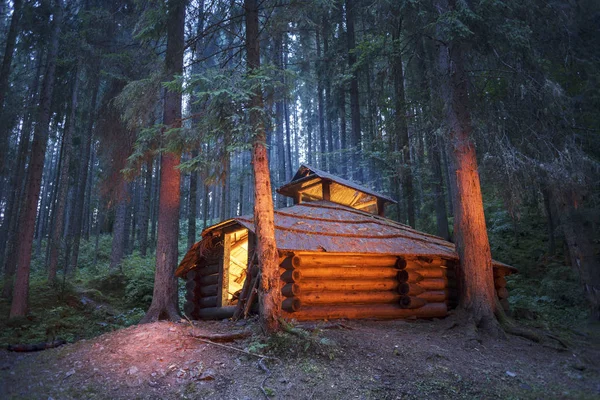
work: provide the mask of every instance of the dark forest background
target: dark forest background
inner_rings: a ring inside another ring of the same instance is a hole
[[[275,189],[289,180],[303,163],[365,185],[399,201],[385,211],[388,217],[451,240],[453,229],[451,180],[448,175],[446,103],[440,82],[447,78],[439,68],[439,46],[459,40],[464,44],[469,96],[468,101],[479,162],[487,224],[493,257],[521,270],[508,282],[515,316],[533,324],[568,325],[586,320],[600,299],[600,163],[600,4],[596,1],[463,1],[448,11],[446,2],[374,0],[263,1],[260,5],[261,68],[248,76],[244,48],[244,9],[238,0],[190,0],[186,6],[184,70],[176,80],[165,80],[164,67],[168,21],[165,2],[160,0],[98,1],[93,0],[53,1],[0,0],[0,12],[0,219],[1,311],[8,316],[19,250],[28,239],[22,216],[28,207],[36,212],[31,245],[30,319],[13,323],[1,339],[31,340],[57,333],[71,340],[137,322],[150,304],[154,277],[161,153],[182,152],[179,253],[181,257],[205,227],[224,219],[252,212],[254,199],[250,147],[253,138],[248,119],[248,101],[257,84],[262,86],[272,184]],[[177,129],[163,124],[162,106],[166,89],[182,88],[183,124]],[[24,201],[38,171],[40,199],[35,205]],[[277,208],[291,204],[290,200],[274,194]],[[84,298],[92,308],[73,301]]]

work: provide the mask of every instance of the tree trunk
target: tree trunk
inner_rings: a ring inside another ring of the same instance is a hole
[[[251,128],[254,135],[252,155],[252,162],[254,173],[255,194],[254,199],[254,217],[256,233],[256,250],[261,280],[259,296],[261,321],[263,328],[268,332],[279,330],[279,317],[281,313],[281,297],[278,261],[278,256],[275,238],[274,217],[272,195],[269,171],[269,164],[267,150],[265,145],[266,135],[260,111],[263,107],[262,91],[258,86],[251,97],[249,107],[249,115]],[[244,0],[246,28],[246,43],[248,70],[250,74],[260,67],[260,53],[258,7],[257,0]]]
[[[49,244],[50,250],[50,257],[48,265],[48,283],[54,285],[58,266],[59,249],[64,248],[64,244],[61,240],[63,231],[64,214],[69,186],[69,169],[72,150],[72,143],[75,126],[75,122],[77,107],[77,93],[79,85],[78,70],[78,66],[74,73],[74,80],[72,90],[70,110],[67,126],[63,135],[63,147],[59,181],[58,195],[56,204],[54,209],[56,210],[54,223]],[[66,270],[67,265],[63,266]]]
[[[139,239],[140,253],[142,257],[146,257],[148,245],[148,232],[150,212],[150,208],[152,188],[153,160],[150,158],[146,163],[145,177],[144,196],[140,218],[140,228]]]
[[[348,63],[351,73],[350,88],[349,92],[350,96],[351,129],[352,131],[350,144],[352,148],[353,160],[353,170],[352,179],[359,183],[363,182],[362,155],[362,146],[360,112],[358,78],[355,65],[357,60],[356,53],[355,22],[356,0],[346,0],[346,17],[347,39]]]
[[[4,54],[2,64],[0,68],[0,149],[5,149],[8,143],[9,129],[10,124],[6,123],[6,114],[4,108],[6,96],[9,86],[10,73],[17,35],[19,31],[19,26],[21,14],[22,0],[13,0],[13,13],[11,19],[10,26],[7,34]],[[3,168],[5,159],[5,152],[0,150],[0,172]]]
[[[338,164],[337,159],[334,155],[334,145],[332,120],[331,79],[331,75],[329,57],[329,22],[325,14],[322,21],[323,31],[323,48],[325,79],[325,97],[324,101],[325,105],[325,121],[327,137],[327,147],[329,172],[336,174],[338,173]]]
[[[26,163],[31,137],[31,130],[33,123],[33,109],[37,104],[39,85],[39,79],[41,74],[42,62],[41,52],[37,52],[37,67],[33,82],[30,88],[28,107],[21,131],[21,138],[19,142],[18,155],[16,162],[16,167],[10,179],[10,184],[11,192],[5,210],[5,215],[2,227],[2,235],[0,238],[0,267],[4,266],[4,284],[2,296],[8,298],[12,291],[12,287],[16,264],[16,247],[18,228],[18,224],[20,205],[19,199],[21,199],[23,194]],[[12,258],[14,262],[5,262],[8,258]]]
[[[110,259],[109,270],[113,272],[119,268],[125,252],[125,235],[126,215],[128,207],[127,184],[123,179],[119,184],[119,189],[117,195],[117,203],[115,211],[115,217],[113,227],[113,237],[111,249],[111,255]]]
[[[62,8],[60,0],[55,0],[53,25],[47,62],[47,67],[42,86],[38,120],[34,130],[27,184],[27,188],[19,223],[18,263],[10,313],[10,318],[26,316],[28,309],[29,279],[32,246],[35,226],[35,221],[45,157],[51,113],[50,109],[54,84],[56,61],[58,52],[59,36],[62,17]]]
[[[400,43],[401,23],[401,17],[397,15],[397,21],[393,31],[394,49],[393,63],[394,77],[395,101],[395,117],[394,121],[396,140],[396,145],[394,150],[399,152],[401,157],[400,173],[402,185],[402,193],[405,198],[408,222],[411,227],[415,228],[415,210],[413,181],[410,152],[410,146],[408,130],[408,126],[406,118],[406,104],[404,84],[404,71],[402,61],[402,56]]]
[[[453,167],[449,172],[456,184],[456,189],[453,200],[456,247],[460,260],[460,267],[457,274],[460,294],[459,304],[470,316],[478,326],[491,331],[495,325],[494,311],[495,307],[495,295],[490,248],[487,233],[475,149],[471,136],[472,126],[468,106],[468,77],[464,68],[463,45],[455,39],[447,45],[440,44],[438,63],[439,68],[446,78],[441,80],[442,97],[446,104],[446,120],[449,131],[449,151],[450,163]],[[454,10],[454,0],[450,0],[450,5],[443,0],[438,0],[439,9],[443,12]]]
[[[95,70],[93,79],[90,110],[86,129],[81,147],[81,158],[79,163],[78,182],[73,213],[73,220],[71,226],[72,246],[68,269],[70,273],[76,271],[78,264],[78,260],[82,228],[82,222],[85,217],[85,207],[86,190],[88,186],[88,178],[89,180],[88,173],[92,148],[93,128],[96,115],[96,106],[100,83],[100,72]]]
[[[160,186],[158,221],[158,234],[156,254],[156,266],[154,288],[152,302],[149,309],[140,323],[149,323],[160,319],[179,320],[177,279],[174,274],[177,264],[178,256],[180,190],[180,170],[177,168],[180,162],[181,155],[177,153],[163,153],[160,173],[161,177]],[[168,4],[166,66],[166,78],[171,81],[177,75],[181,75],[183,71],[185,12],[185,0],[169,0]],[[163,124],[169,128],[181,128],[182,96],[180,91],[166,90],[165,95],[163,117]]]
[[[319,151],[320,155],[319,160],[319,168],[328,171],[329,169],[326,154],[327,150],[326,146],[325,121],[324,110],[323,65],[321,46],[321,34],[319,28],[317,26],[315,39],[317,54],[317,59],[315,67],[317,78],[317,106],[319,134]]]
[[[190,174],[189,192],[188,201],[189,202],[188,209],[188,230],[187,234],[188,238],[188,248],[192,248],[192,245],[196,243],[196,220],[197,216],[196,213],[197,207],[196,203],[197,195],[197,180],[198,172],[194,170]],[[198,156],[198,150],[193,150],[190,157],[194,158]]]
[[[577,193],[573,193],[569,196],[563,196],[569,199],[561,202],[558,206],[561,218],[561,222],[567,245],[572,267],[577,271],[590,307],[590,316],[593,321],[600,321],[600,261],[595,252],[593,244],[590,239],[595,236],[589,232],[590,219],[585,216],[581,210],[581,206],[577,207],[577,205],[580,201],[575,202],[574,199],[581,200]],[[559,194],[553,197],[559,198]]]

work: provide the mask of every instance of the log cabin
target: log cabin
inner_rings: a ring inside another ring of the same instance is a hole
[[[370,189],[303,164],[291,181],[277,190],[280,194],[293,198],[294,206],[274,210],[277,249],[279,253],[283,318],[290,320],[354,319],[367,318],[383,319],[444,317],[458,302],[456,286],[459,261],[454,244],[439,237],[418,231],[384,216],[385,206],[396,201]],[[191,247],[176,270],[176,276],[186,280],[186,301],[183,312],[191,319],[216,319],[245,316],[256,307],[256,295],[260,274],[254,253],[255,231],[252,215],[234,217],[203,230],[201,240]],[[497,294],[503,307],[508,311],[508,295],[505,276],[515,272],[515,268],[493,260],[494,280]]]

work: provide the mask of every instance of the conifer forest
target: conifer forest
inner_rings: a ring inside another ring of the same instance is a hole
[[[600,395],[600,15],[600,2],[591,0],[0,0],[0,346],[0,398],[415,398],[593,398]]]

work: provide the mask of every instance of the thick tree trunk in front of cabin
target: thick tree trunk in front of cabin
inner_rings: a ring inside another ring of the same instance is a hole
[[[254,221],[257,240],[256,249],[261,279],[260,292],[260,304],[261,322],[264,329],[270,333],[279,329],[279,317],[281,313],[281,301],[280,282],[275,234],[273,205],[269,169],[268,153],[265,145],[266,135],[260,111],[263,107],[262,92],[258,87],[253,94],[250,101],[250,123],[254,134],[252,156],[255,188]],[[258,5],[257,0],[244,0],[246,27],[246,44],[248,67],[250,73],[260,67],[259,24],[258,15]]]
[[[51,115],[51,104],[55,78],[55,72],[59,41],[59,36],[62,19],[62,6],[60,0],[55,0],[53,25],[47,61],[47,67],[42,86],[38,120],[34,130],[29,167],[26,193],[20,218],[19,225],[18,258],[16,275],[10,312],[10,318],[21,317],[26,315],[28,311],[29,278],[36,215],[48,137],[49,124]]]
[[[460,259],[460,267],[458,271],[459,305],[477,325],[494,334],[496,323],[494,315],[496,300],[494,285],[491,254],[486,227],[475,148],[471,138],[472,126],[468,106],[468,79],[464,66],[463,44],[455,40],[446,45],[440,44],[438,66],[445,79],[441,81],[442,96],[445,102],[446,120],[449,136],[448,140],[450,163],[453,167],[449,172],[455,182],[456,189],[453,193],[454,215],[454,227],[457,253]],[[450,5],[444,0],[438,0],[438,9],[443,12],[454,10],[454,0],[450,0]]]
[[[174,274],[178,260],[179,217],[180,205],[180,171],[177,167],[180,163],[181,155],[176,153],[162,153],[158,222],[158,237],[156,253],[156,267],[154,287],[152,302],[149,309],[140,323],[147,323],[162,319],[176,320],[180,318],[178,303],[177,279]],[[169,81],[177,75],[181,75],[183,70],[184,44],[185,10],[185,0],[169,0],[168,5],[166,64],[166,76]],[[167,90],[165,94],[163,118],[163,122],[167,127],[176,128],[181,128],[182,102],[182,96],[180,91]]]
[[[67,197],[69,186],[69,169],[72,150],[72,143],[75,126],[75,122],[77,106],[77,93],[79,85],[78,68],[74,72],[74,80],[72,88],[70,111],[68,118],[68,123],[63,135],[63,147],[57,198],[54,221],[49,245],[50,249],[50,254],[48,266],[48,284],[54,284],[58,267],[59,250],[65,246],[61,240],[63,232],[64,213],[65,213]]]

